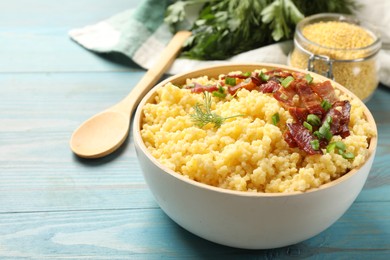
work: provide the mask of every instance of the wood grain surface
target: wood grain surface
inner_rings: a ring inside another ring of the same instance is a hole
[[[390,259],[390,88],[381,85],[367,104],[378,124],[379,142],[376,157],[371,171],[363,190],[353,205],[339,221],[319,235],[296,245],[272,250],[242,250],[214,244],[189,233],[168,218],[157,205],[143,178],[136,156],[131,135],[122,148],[106,158],[91,160],[80,159],[73,155],[68,144],[73,130],[84,120],[121,100],[146,72],[119,55],[98,55],[85,50],[69,39],[67,33],[71,29],[95,23],[112,15],[136,6],[139,1],[121,0],[83,0],[63,2],[44,0],[2,0],[0,4],[0,259],[153,259],[157,258],[180,259],[238,259]]]

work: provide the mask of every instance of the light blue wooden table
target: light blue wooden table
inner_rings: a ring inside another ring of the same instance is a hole
[[[83,49],[68,38],[67,32],[71,29],[97,22],[121,11],[135,6],[138,1],[120,0],[83,0],[62,2],[45,0],[1,0],[0,5],[0,259],[94,259],[213,258],[279,259],[308,257],[315,259],[390,259],[390,89],[381,85],[368,104],[378,124],[379,134],[379,145],[373,167],[363,191],[356,201],[343,217],[320,235],[296,245],[278,249],[253,251],[225,247],[203,240],[181,228],[168,218],[157,205],[144,181],[135,153],[131,137],[121,149],[111,156],[97,160],[85,160],[75,157],[70,150],[68,144],[71,133],[84,120],[122,99],[142,76],[145,71],[119,57],[100,56]]]

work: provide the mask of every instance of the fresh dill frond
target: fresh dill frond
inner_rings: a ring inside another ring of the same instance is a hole
[[[243,115],[238,115],[227,117],[223,117],[215,113],[211,112],[211,109],[212,97],[209,92],[203,92],[204,96],[204,104],[201,104],[197,103],[194,107],[194,113],[189,115],[191,118],[195,125],[201,128],[210,123],[214,124],[214,128],[219,128],[225,121],[227,119],[235,117],[242,116]]]

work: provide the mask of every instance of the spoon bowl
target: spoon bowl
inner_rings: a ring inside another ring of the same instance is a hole
[[[87,120],[74,131],[71,138],[70,143],[71,150],[80,157],[87,158],[99,158],[107,155],[113,152],[119,148],[127,138],[129,132],[131,117],[134,110],[142,98],[149,90],[161,77],[174,61],[182,46],[185,41],[191,34],[189,31],[178,31],[163,51],[158,61],[154,64],[152,68],[148,70],[141,80],[125,98],[117,104],[110,108],[93,116]]]
[[[106,110],[92,117],[86,121],[75,131],[70,144],[72,149],[78,156],[86,158],[97,158],[102,157],[111,153],[121,146],[126,139],[128,135],[130,122],[130,118],[127,114],[116,111]]]

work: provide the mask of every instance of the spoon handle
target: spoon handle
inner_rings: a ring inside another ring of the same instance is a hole
[[[126,97],[112,108],[112,110],[123,112],[127,114],[131,115],[133,111],[140,101],[145,94],[152,88],[171,65],[180,51],[185,41],[191,35],[191,31],[180,31],[175,34],[171,40],[162,52],[159,58],[153,65],[146,73],[138,83]]]

